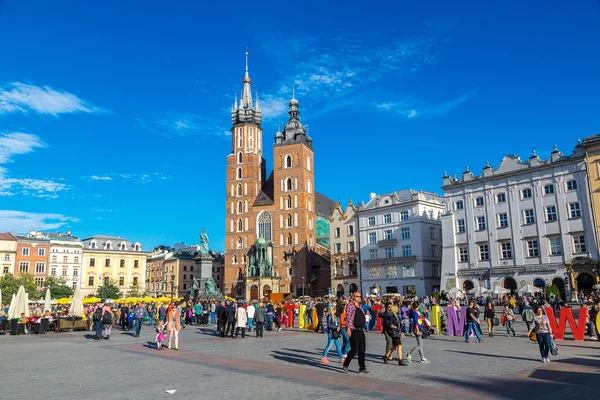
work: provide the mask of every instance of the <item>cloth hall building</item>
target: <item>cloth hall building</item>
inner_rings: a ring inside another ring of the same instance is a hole
[[[257,95],[253,101],[246,57],[246,68],[240,102],[236,100],[231,110],[232,132],[231,152],[227,157],[226,182],[226,247],[223,292],[233,297],[249,299],[258,299],[273,292],[315,295],[326,295],[330,289],[329,232],[328,219],[334,207],[333,201],[315,191],[314,182],[314,159],[313,142],[300,120],[299,101],[293,97],[289,102],[289,119],[282,131],[276,133],[273,144],[274,162],[273,170],[267,175],[266,161],[263,157],[263,146],[262,113]]]

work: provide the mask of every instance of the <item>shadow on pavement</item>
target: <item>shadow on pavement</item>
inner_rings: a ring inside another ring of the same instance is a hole
[[[341,364],[338,362],[331,362],[331,365],[327,364],[321,364],[319,360],[302,357],[295,354],[279,351],[272,351],[272,357],[279,360],[285,361],[292,364],[299,365],[305,365],[342,373],[343,372]]]

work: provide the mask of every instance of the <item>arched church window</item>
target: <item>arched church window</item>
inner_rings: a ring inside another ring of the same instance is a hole
[[[243,212],[243,203],[240,201],[238,201],[238,214],[244,213]]]
[[[288,245],[292,245],[293,244],[292,241],[292,237],[291,233],[289,233],[287,239],[287,243]]]
[[[238,131],[238,147],[243,147],[243,128],[239,128]]]
[[[292,159],[291,155],[287,155],[285,161],[285,167],[287,168],[291,168],[292,166]]]
[[[242,179],[242,169],[240,166],[237,170],[237,179]]]
[[[291,228],[293,223],[292,216],[293,215],[289,214],[288,215],[286,218],[286,228]]]
[[[238,155],[238,163],[240,163],[240,165],[243,161],[243,159],[242,152],[239,152]]]
[[[291,177],[290,179],[289,177],[286,181],[286,190],[289,191],[293,190],[292,181]]]
[[[287,208],[290,209],[292,208],[292,197],[289,195],[288,194],[287,201]]]
[[[238,183],[237,190],[237,196],[242,196],[242,184],[240,183]]]
[[[238,223],[237,230],[239,231],[243,231],[243,222],[241,218],[238,219]]]
[[[270,214],[266,211],[262,211],[258,217],[258,237],[261,237],[268,241],[272,241],[272,219]]]

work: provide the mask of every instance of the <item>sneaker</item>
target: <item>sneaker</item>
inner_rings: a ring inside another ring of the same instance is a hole
[[[546,360],[546,363],[549,363],[550,362],[549,358],[544,359]]]
[[[429,364],[430,362],[431,361],[426,358],[422,358],[420,362],[422,363]]]
[[[404,360],[400,360],[399,362],[399,366],[407,366],[407,364]]]
[[[412,361],[412,355],[410,353],[406,353],[406,358],[408,363],[411,363]]]
[[[329,364],[329,360],[325,357],[324,356],[321,360],[321,363],[324,364]]]
[[[370,374],[370,371],[366,369],[362,369],[364,370],[360,370],[359,373],[362,374]]]
[[[280,332],[282,328],[280,327],[279,326],[278,332]]]
[[[542,358],[542,362],[544,363],[548,362],[546,360],[546,358]]]
[[[348,373],[348,367],[344,365],[343,368],[343,373],[346,373],[344,374]]]
[[[344,364],[346,360],[346,357],[344,356],[341,361],[341,362],[339,363]]]
[[[471,343],[470,340],[466,340],[465,343],[470,344]]]
[[[479,342],[480,343],[484,343],[487,341],[484,339]]]

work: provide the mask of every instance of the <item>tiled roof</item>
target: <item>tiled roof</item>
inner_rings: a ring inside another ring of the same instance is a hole
[[[0,240],[9,240],[16,241],[17,239],[12,233],[8,232],[9,233],[0,233]]]

